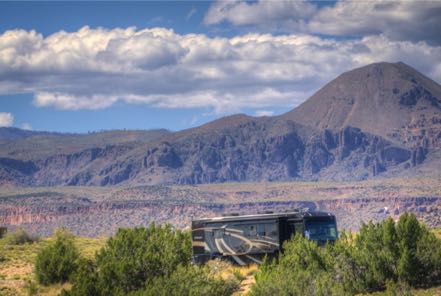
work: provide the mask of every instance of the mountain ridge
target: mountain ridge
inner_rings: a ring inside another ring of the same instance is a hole
[[[94,185],[103,186],[125,184],[186,184],[217,183],[237,181],[344,180],[359,180],[380,176],[399,175],[420,166],[434,167],[436,174],[439,157],[430,156],[441,149],[441,86],[403,63],[376,63],[344,73],[327,84],[297,108],[279,116],[269,117],[256,117],[240,114],[224,117],[195,128],[174,132],[122,131],[110,140],[101,134],[82,136],[81,146],[73,135],[70,141],[75,142],[76,147],[59,145],[52,149],[51,140],[38,146],[38,137],[0,141],[0,184],[16,186]],[[25,144],[39,147],[38,154],[31,149],[26,150]]]
[[[322,88],[309,99],[296,108],[282,116],[316,128],[336,130],[349,126],[357,127],[367,132],[379,135],[399,144],[399,139],[393,135],[397,130],[411,124],[423,116],[438,120],[441,113],[441,86],[412,68],[400,62],[395,64],[382,62],[369,65],[343,73]]]

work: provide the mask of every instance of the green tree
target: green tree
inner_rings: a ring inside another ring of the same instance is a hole
[[[172,274],[179,265],[187,266],[191,260],[191,238],[189,233],[178,230],[174,231],[170,225],[162,226],[157,226],[153,224],[147,228],[119,229],[116,235],[108,240],[104,248],[97,254],[96,261],[98,273],[97,283],[99,291],[103,295],[118,295],[145,288],[147,283],[158,277],[166,277]]]
[[[62,292],[62,296],[94,296],[101,295],[97,285],[98,275],[95,264],[92,260],[81,258],[78,262],[77,269],[71,276],[72,287],[70,291],[64,290]]]
[[[423,233],[423,230],[415,215],[411,214],[405,213],[400,218],[396,226],[398,239],[398,246],[400,254],[400,257],[398,261],[397,272],[400,279],[412,285],[418,284],[418,276],[422,270],[422,266],[417,255],[417,246]]]
[[[284,244],[284,251],[279,257],[277,262],[270,263],[266,262],[263,267],[256,276],[256,283],[252,288],[251,295],[335,295],[349,295],[349,292],[345,292],[343,286],[336,281],[334,275],[331,271],[333,267],[333,260],[328,248],[319,248],[316,243],[297,235],[289,241]]]
[[[301,237],[296,237],[284,245],[284,252],[280,254],[278,260],[271,262],[265,261],[256,276],[256,283],[252,288],[252,295],[351,295],[388,289],[387,293],[391,295],[407,295],[410,287],[431,286],[441,284],[441,241],[422,224],[417,219],[414,214],[403,214],[397,224],[390,218],[378,223],[370,223],[362,225],[359,232],[354,238],[343,232],[338,241],[323,248],[318,247],[315,243]]]
[[[441,240],[437,238],[434,234],[429,231],[423,226],[421,237],[417,245],[416,255],[419,261],[421,268],[420,272],[418,276],[419,285],[422,286],[438,285],[441,284]]]
[[[364,265],[360,264],[362,256],[353,243],[354,239],[353,236],[343,231],[340,234],[339,240],[334,243],[336,244],[328,244],[326,247],[331,259],[332,269],[329,269],[334,278],[335,284],[343,286],[343,290],[351,294],[354,294],[362,292],[367,292],[366,275],[368,268]]]
[[[64,230],[58,230],[55,235],[55,240],[52,242],[38,253],[35,264],[35,271],[37,279],[41,284],[46,285],[54,283],[66,282],[71,274],[76,271],[77,265],[77,261],[79,257],[79,253],[75,247],[72,235]]]
[[[371,222],[361,226],[359,234],[356,238],[355,242],[355,246],[357,250],[357,256],[358,264],[365,267],[366,271],[363,276],[366,286],[368,290],[377,290],[385,287],[386,281],[389,280],[396,280],[396,262],[399,255],[399,251],[397,243],[397,235],[394,222],[390,217],[383,222],[375,224]]]

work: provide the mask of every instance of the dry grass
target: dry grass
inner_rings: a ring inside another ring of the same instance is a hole
[[[432,231],[440,240],[441,238],[441,228],[435,228],[437,229],[432,229]]]
[[[233,279],[238,281],[240,283],[239,290],[233,294],[234,296],[245,295],[250,291],[251,287],[255,282],[254,276],[258,269],[258,265],[254,264],[246,266],[237,266],[225,261],[217,260],[212,260],[207,263],[207,265],[214,276],[219,276],[225,280],[229,280]]]
[[[415,290],[413,291],[413,295],[418,296],[441,296],[441,286],[437,287],[436,287],[428,289],[421,289]]]
[[[38,294],[36,295],[43,296],[56,296],[60,295],[61,291],[64,289],[69,290],[71,286],[69,283],[66,283],[62,284],[57,284],[45,287],[43,286],[39,286],[38,289]]]
[[[410,291],[411,295],[418,296],[441,296],[441,286],[437,286],[439,287],[435,287],[427,289],[413,289]],[[365,294],[367,295],[372,296],[386,296],[391,295],[385,291],[383,292],[377,292],[369,294]]]
[[[5,239],[0,239],[0,253],[5,257],[5,261],[0,262],[0,295],[26,295],[26,286],[30,281],[35,283],[34,272],[34,261],[39,251],[46,246],[49,242],[53,240],[53,236],[30,244],[16,245],[9,245]],[[106,237],[94,238],[75,237],[75,243],[82,255],[91,259],[95,254],[105,243]],[[63,288],[67,288],[69,284],[58,284],[49,286],[38,286],[38,295],[51,296],[59,295]]]

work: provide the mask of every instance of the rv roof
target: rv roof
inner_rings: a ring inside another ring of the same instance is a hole
[[[292,211],[290,212],[274,213],[264,214],[260,214],[238,215],[224,216],[208,218],[195,219],[192,221],[201,222],[216,222],[227,221],[248,220],[253,220],[257,218],[262,219],[270,219],[286,217],[288,218],[291,217],[334,217],[334,215],[330,213],[325,212],[305,211]]]

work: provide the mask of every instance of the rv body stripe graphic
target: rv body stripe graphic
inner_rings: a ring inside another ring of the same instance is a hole
[[[192,246],[195,247],[205,247],[206,243],[202,241],[193,241]]]
[[[250,255],[246,255],[246,257],[259,264],[263,263],[262,262],[262,261],[257,259]]]
[[[230,252],[231,255],[236,255],[236,252],[230,248],[223,238],[220,239],[220,240],[222,244],[228,252]]]
[[[214,238],[214,246],[217,250],[212,250],[218,252],[225,256],[233,256],[235,257],[245,255],[248,257],[248,254],[253,251],[253,249],[261,250],[274,251],[274,248],[279,249],[279,243],[273,241],[274,239],[266,236],[262,236],[263,239],[252,239],[245,236],[243,230],[231,228],[227,228],[227,225],[223,225],[220,227],[203,227],[191,230],[194,231],[201,231],[213,233],[217,230],[223,230],[222,237],[218,237]],[[234,238],[238,240],[244,242],[238,246],[242,247],[241,248],[245,247],[247,249],[239,251],[234,249],[234,247],[229,245],[227,241],[224,240],[225,236]],[[207,239],[210,239],[206,237],[205,240],[204,245],[201,244],[202,242],[193,241],[193,246],[203,246],[211,252]],[[250,260],[256,261],[257,259],[251,256]],[[237,260],[234,258],[237,261],[242,261],[241,259]],[[269,240],[264,240],[266,238]]]
[[[237,256],[232,256],[233,258],[238,264],[243,266],[246,265],[244,261],[243,261]]]
[[[215,243],[216,247],[220,253],[225,254],[225,250],[224,252],[222,245],[221,247],[221,243],[220,239],[215,239]]]

